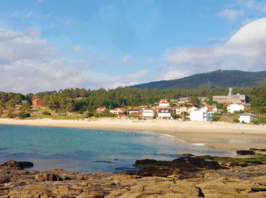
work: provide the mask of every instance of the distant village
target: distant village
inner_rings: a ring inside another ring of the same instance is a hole
[[[121,118],[129,116],[132,117],[137,117],[141,119],[176,119],[183,120],[188,119],[192,121],[213,121],[213,115],[221,113],[221,109],[218,109],[216,105],[208,105],[206,102],[208,101],[207,97],[197,97],[200,101],[198,105],[194,105],[191,101],[191,97],[184,97],[177,99],[171,99],[163,98],[165,99],[160,99],[159,103],[152,105],[143,105],[135,107],[126,106],[124,107],[119,107],[112,109],[108,109],[105,107],[100,107],[95,110],[96,113],[110,112]],[[236,112],[239,112],[250,109],[250,107],[247,103],[247,96],[239,94],[233,95],[232,92],[232,88],[229,88],[229,92],[228,95],[222,96],[213,96],[213,101],[222,104],[227,107],[227,112],[232,114]],[[257,116],[250,113],[245,112],[239,115],[239,121],[241,122],[250,123],[253,118],[258,118]],[[36,106],[42,106],[42,100],[44,99],[39,98],[35,99],[31,103]],[[78,97],[77,100],[81,100]],[[74,113],[70,114],[74,116]],[[88,111],[84,113],[89,113]]]

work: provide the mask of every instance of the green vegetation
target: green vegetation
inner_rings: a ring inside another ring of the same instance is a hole
[[[43,114],[41,115],[51,115],[51,113],[47,111],[45,111],[41,113]]]
[[[254,87],[265,86],[266,84],[265,77],[266,79],[266,71],[260,72],[247,72],[235,70],[218,70],[218,71],[206,73],[198,74],[183,78],[174,80],[162,81],[153,82],[142,84],[131,86],[134,88],[138,88],[145,89],[143,88],[155,89],[155,88],[163,90],[170,89],[201,89],[199,88],[212,89],[218,87]]]
[[[22,111],[18,113],[18,117],[21,118],[31,117],[30,116],[30,114],[24,111]]]
[[[221,117],[219,116],[213,116],[213,121],[220,121]]]
[[[111,113],[107,111],[103,111],[102,113],[94,113],[94,116],[97,117],[116,117],[116,114],[115,113]]]
[[[178,114],[172,114],[172,118],[177,119],[181,118],[182,117]]]

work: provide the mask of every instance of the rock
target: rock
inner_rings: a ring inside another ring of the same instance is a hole
[[[10,160],[4,163],[5,164],[0,165],[0,168],[3,167],[15,168],[19,170],[24,170],[26,168],[30,168],[34,166],[35,165],[31,162],[23,162],[25,161],[19,162],[14,160]]]
[[[179,174],[185,172],[194,172],[202,170],[207,170],[212,169],[216,170],[220,169],[224,169],[227,167],[220,166],[218,162],[214,161],[204,161],[206,160],[200,157],[181,157],[171,161],[160,161],[147,159],[143,160],[137,160],[134,165],[135,166],[139,168],[142,168],[142,170],[136,171],[127,171],[126,174],[130,175],[151,176],[155,176],[166,177],[170,175],[174,175]]]
[[[62,181],[61,177],[57,175],[51,174],[38,174],[35,176],[35,180],[40,181]]]
[[[254,151],[246,150],[238,150],[237,153],[239,155],[253,155],[256,153]]]

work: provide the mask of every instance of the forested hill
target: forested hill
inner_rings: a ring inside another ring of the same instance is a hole
[[[241,87],[266,86],[266,71],[256,72],[247,72],[236,70],[218,70],[218,71],[207,73],[203,73],[190,76],[174,80],[163,81],[159,81],[142,84],[135,85],[130,87],[145,89],[143,88],[147,88],[152,89],[157,88],[162,90],[169,89],[179,89],[177,88],[186,89],[208,88],[207,89],[218,87]]]

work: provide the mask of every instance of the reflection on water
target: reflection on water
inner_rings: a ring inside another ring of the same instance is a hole
[[[207,148],[175,141],[171,138],[160,135],[156,135],[135,133],[86,129],[76,129],[45,127],[20,126],[0,125],[0,164],[8,160],[27,161],[32,161],[34,164],[34,170],[48,170],[54,168],[62,168],[68,170],[84,172],[89,172],[106,171],[111,172],[135,169],[132,165],[138,159],[172,160],[181,156],[179,154],[190,153],[197,155],[205,155],[230,156],[230,153]]]

